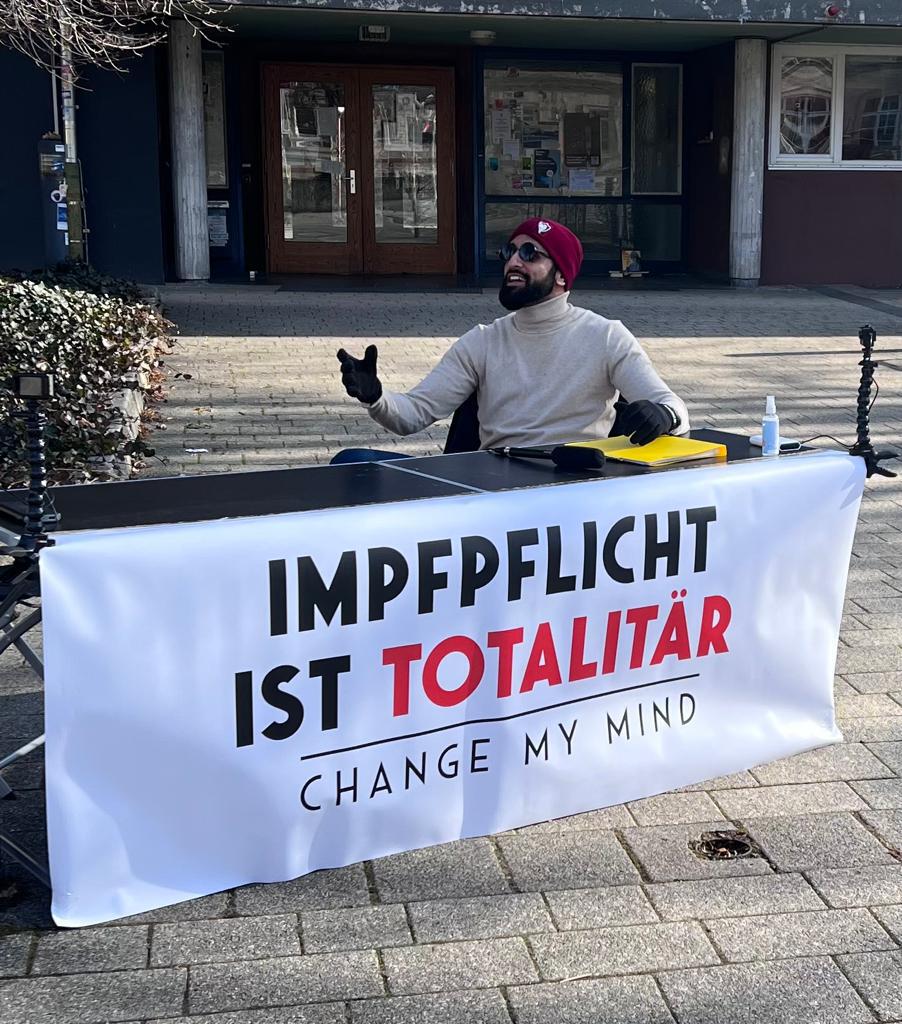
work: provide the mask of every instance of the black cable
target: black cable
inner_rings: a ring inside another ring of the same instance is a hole
[[[851,450],[854,445],[850,445],[841,441],[832,435],[821,434],[804,440],[799,442],[802,446],[815,440],[828,439],[847,450]],[[874,389],[874,394],[867,409],[867,413],[869,416],[880,393],[880,389],[876,379],[872,379],[871,385]]]
[[[821,434],[822,435],[817,435],[799,442],[801,446],[816,440],[824,439],[828,439],[848,451],[854,446],[843,442],[831,435]]]
[[[872,385],[875,391],[874,395],[871,401],[867,411],[869,415],[876,401],[880,391],[879,386],[876,379],[872,379]]]
[[[49,488],[48,489],[45,496],[45,501],[49,508],[56,525],[58,525],[61,518],[56,508],[52,494]]]

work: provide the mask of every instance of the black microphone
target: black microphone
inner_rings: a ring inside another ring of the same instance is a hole
[[[590,469],[599,470],[604,468],[606,459],[604,453],[597,449],[574,446],[558,446],[552,450],[551,457],[555,465],[563,469],[577,471]]]
[[[605,466],[605,454],[597,449],[585,447],[562,445],[552,449],[509,446],[488,449],[494,454],[506,457],[550,460],[559,468],[572,471],[577,471],[593,469],[598,470]]]

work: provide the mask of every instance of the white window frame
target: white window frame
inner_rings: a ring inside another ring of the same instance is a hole
[[[772,47],[771,70],[769,144],[768,169],[773,170],[801,169],[809,170],[902,170],[902,161],[870,160],[842,160],[844,106],[845,58],[849,56],[892,56],[902,58],[902,46],[848,46],[813,44],[788,44],[776,44]],[[785,57],[813,57],[813,55],[832,58],[833,74],[832,79],[830,152],[826,154],[780,154],[780,135],[782,62]]]
[[[679,63],[657,62],[637,62],[631,64],[630,119],[630,142],[632,154],[635,136],[636,96],[636,78],[635,69],[640,68],[656,68],[669,67],[678,69],[677,137],[677,157],[678,161],[677,190],[665,192],[637,191],[634,186],[635,172],[635,161],[631,156],[630,185],[630,194],[636,196],[682,196],[683,146],[683,65]]]

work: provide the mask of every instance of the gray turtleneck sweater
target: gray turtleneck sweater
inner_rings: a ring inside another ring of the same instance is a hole
[[[645,399],[668,406],[679,419],[673,433],[684,434],[690,429],[686,405],[664,384],[640,344],[621,322],[569,304],[567,293],[500,318],[489,325],[478,325],[455,342],[425,379],[408,393],[383,392],[379,400],[368,407],[371,417],[392,432],[406,436],[448,416],[476,390],[478,398],[481,446],[485,448],[506,445],[540,446],[608,436],[614,418],[613,403],[619,391],[629,402]]]

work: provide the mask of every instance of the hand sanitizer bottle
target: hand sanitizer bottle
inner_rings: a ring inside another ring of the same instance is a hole
[[[773,455],[778,455],[780,450],[779,423],[774,396],[766,396],[766,403],[765,412],[762,422],[762,454],[766,456]]]

